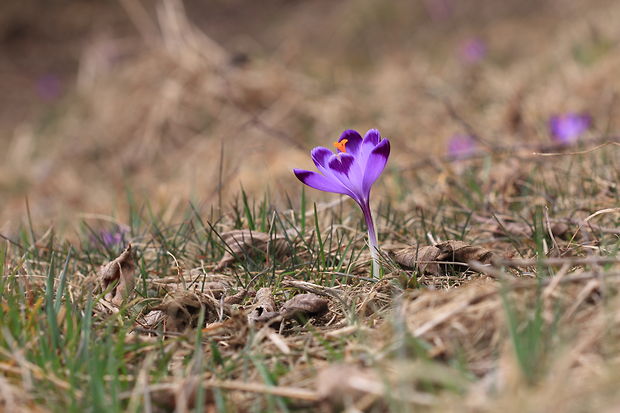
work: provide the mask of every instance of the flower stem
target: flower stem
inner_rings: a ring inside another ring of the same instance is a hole
[[[376,232],[369,201],[367,200],[360,205],[367,225],[370,250],[371,255],[372,259],[372,270],[373,278],[379,278],[379,249]]]

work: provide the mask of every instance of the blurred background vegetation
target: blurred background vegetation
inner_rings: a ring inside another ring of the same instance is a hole
[[[569,112],[589,114],[594,121],[588,138],[606,137],[618,131],[620,3],[612,0],[469,0],[386,1],[382,0],[268,0],[260,1],[226,0],[98,1],[92,0],[2,1],[0,7],[0,232],[11,233],[24,221],[28,209],[34,224],[69,229],[81,218],[102,214],[125,220],[128,202],[146,203],[165,217],[172,217],[191,200],[200,208],[226,208],[242,187],[252,196],[270,190],[272,203],[278,204],[288,192],[295,199],[301,187],[290,171],[294,167],[312,167],[308,152],[315,145],[330,146],[342,130],[378,128],[393,141],[392,169],[408,169],[423,160],[445,155],[451,138],[460,134],[475,135],[482,151],[510,145],[535,146],[549,144],[548,117]],[[417,197],[416,190],[399,180],[386,179],[376,190],[384,196]]]

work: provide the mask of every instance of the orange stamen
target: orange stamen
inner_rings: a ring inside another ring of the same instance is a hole
[[[342,140],[338,142],[334,142],[333,145],[341,152],[346,153],[346,148],[345,146],[348,141],[348,139],[342,139]]]

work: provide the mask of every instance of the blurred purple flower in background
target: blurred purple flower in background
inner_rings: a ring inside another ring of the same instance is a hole
[[[482,40],[478,38],[471,38],[466,40],[460,45],[459,50],[459,55],[461,59],[464,63],[472,64],[480,62],[486,56],[487,50],[486,44]]]
[[[36,82],[36,87],[37,95],[43,100],[48,101],[52,101],[60,97],[62,93],[62,88],[61,81],[58,76],[49,73],[39,77]]]
[[[100,242],[107,248],[112,248],[119,245],[123,246],[125,242],[125,236],[128,232],[128,229],[124,227],[117,227],[112,230],[103,230],[99,231],[99,238],[98,242]]]
[[[591,117],[586,114],[569,113],[565,114],[551,116],[549,120],[549,126],[552,139],[563,144],[571,144],[575,142],[590,128],[592,121]]]
[[[387,163],[390,152],[390,143],[388,139],[382,139],[378,130],[370,129],[363,138],[356,130],[345,130],[338,141],[333,144],[338,149],[338,153],[333,153],[330,149],[323,147],[316,147],[310,152],[317,169],[322,173],[298,169],[293,170],[298,179],[303,183],[318,190],[348,195],[358,203],[364,215],[368,230],[370,248],[373,261],[373,274],[374,278],[379,278],[378,253],[378,242],[369,202],[371,187],[381,174]]]
[[[453,158],[459,158],[464,157],[476,151],[477,147],[477,143],[473,137],[469,135],[460,134],[456,134],[451,137],[448,143],[447,150],[448,155]]]

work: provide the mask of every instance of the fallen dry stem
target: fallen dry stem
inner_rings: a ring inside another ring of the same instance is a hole
[[[282,386],[270,386],[259,383],[253,383],[231,380],[224,381],[212,380],[204,380],[203,385],[206,389],[211,388],[219,388],[229,390],[265,394],[290,398],[308,401],[318,401],[320,396],[314,391],[301,388]],[[168,383],[161,383],[145,386],[143,391],[151,393],[164,390],[174,390],[178,385],[177,381]],[[128,391],[120,394],[118,398],[123,399],[131,398],[132,392]]]

